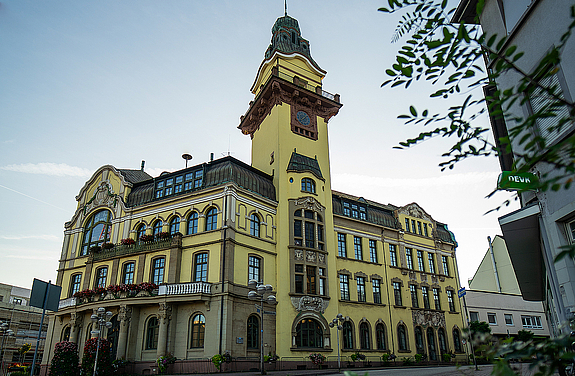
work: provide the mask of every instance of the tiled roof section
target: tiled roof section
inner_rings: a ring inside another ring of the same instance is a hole
[[[239,186],[262,196],[275,201],[275,190],[272,177],[232,157],[228,156],[211,162],[170,173],[164,174],[156,178],[149,177],[147,181],[142,181],[134,185],[127,199],[127,206],[132,207],[141,205],[155,201],[159,201],[196,192],[203,189],[233,182]],[[175,176],[180,176],[197,170],[203,170],[204,174],[201,187],[193,189],[194,190],[156,199],[154,194],[156,181],[160,179],[163,180]]]
[[[318,161],[314,158],[312,158],[299,154],[294,151],[291,156],[287,169],[288,172],[309,172],[316,176],[319,179],[324,180]]]
[[[332,201],[334,214],[343,215],[343,202],[346,201],[352,203],[356,203],[359,205],[366,207],[367,215],[367,222],[392,228],[401,229],[400,225],[396,219],[393,212],[396,208],[395,206],[382,204],[362,198],[335,191],[332,191]]]
[[[204,184],[204,188],[221,185],[230,182],[235,183],[243,188],[275,201],[276,199],[275,190],[272,177],[232,157],[226,157],[206,165],[206,170]]]
[[[441,223],[437,222],[436,225],[436,234],[439,238],[440,240],[451,243],[455,244],[456,247],[458,244],[453,233],[449,230],[448,229],[446,224]]]
[[[124,177],[127,181],[133,184],[152,179],[152,176],[141,170],[117,169]]]

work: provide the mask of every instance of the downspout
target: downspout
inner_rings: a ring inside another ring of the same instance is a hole
[[[498,273],[493,251],[492,242],[490,236],[487,237],[488,240],[490,252],[491,259],[494,271],[495,278],[498,291],[500,294],[502,291]]]
[[[219,354],[222,354],[223,338],[224,311],[224,285],[225,271],[226,251],[227,225],[227,214],[228,192],[228,187],[224,187],[224,204],[223,227],[223,243],[222,247],[223,249],[222,256],[221,269],[222,293],[220,305],[220,323]]]

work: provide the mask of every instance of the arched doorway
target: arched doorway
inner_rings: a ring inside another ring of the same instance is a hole
[[[437,361],[437,353],[436,346],[435,337],[433,329],[430,326],[427,330],[427,335],[428,349],[429,359],[433,361]]]

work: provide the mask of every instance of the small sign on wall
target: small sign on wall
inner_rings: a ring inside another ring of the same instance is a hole
[[[236,343],[239,344],[243,344],[243,337],[237,337],[236,339]]]

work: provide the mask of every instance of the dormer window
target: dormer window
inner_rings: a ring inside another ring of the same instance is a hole
[[[356,219],[367,220],[367,211],[366,207],[355,203],[345,202],[343,202],[343,214],[346,216]]]

